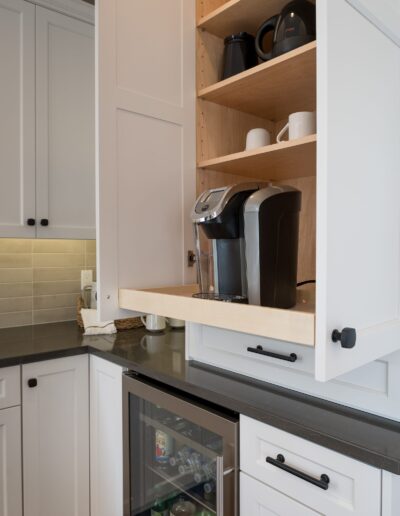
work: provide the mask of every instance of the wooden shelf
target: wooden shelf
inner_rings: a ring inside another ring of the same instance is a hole
[[[316,172],[316,149],[317,135],[312,135],[297,140],[275,144],[249,151],[245,151],[204,161],[198,163],[199,168],[215,170],[221,172],[248,177],[264,179],[279,180],[301,177],[315,176]]]
[[[199,20],[198,27],[222,38],[238,32],[245,31],[254,34],[265,20],[279,13],[287,3],[287,0],[230,0],[221,6]]]
[[[199,98],[241,111],[253,114],[274,121],[281,121],[291,113],[298,111],[314,111],[316,107],[316,42],[312,42],[272,60],[200,90],[198,94]]]
[[[188,286],[168,287],[157,289],[140,290],[130,289],[119,289],[119,303],[121,308],[146,313],[152,313],[164,316],[231,330],[310,346],[314,346],[315,304],[314,288],[305,287],[298,290],[298,303],[293,309],[287,310],[247,305],[197,299],[192,297],[193,293],[198,292],[197,284]]]

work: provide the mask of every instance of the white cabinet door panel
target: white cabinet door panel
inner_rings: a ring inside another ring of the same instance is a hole
[[[1,115],[0,124],[0,237],[12,237],[31,238],[35,236],[35,227],[27,225],[27,218],[35,219],[35,56],[35,6],[22,0],[0,0],[0,111]]]
[[[99,164],[97,172],[98,201],[101,208],[98,212],[98,293],[100,317],[104,320],[121,317],[125,313],[118,308],[118,288],[164,286],[193,281],[194,270],[187,267],[185,254],[192,245],[192,231],[190,225],[190,209],[195,195],[195,0],[149,0],[145,2],[131,2],[127,0],[110,0],[96,3],[98,109],[98,133],[97,149]]]
[[[400,47],[400,0],[379,0],[379,3],[375,0],[347,0],[349,3],[374,24],[385,34],[395,42]]]
[[[325,381],[386,355],[400,348],[399,296],[400,292],[400,204],[397,197],[400,187],[400,147],[398,138],[400,114],[400,48],[344,0],[318,0],[317,5],[318,43],[317,56],[318,114],[317,245],[316,366],[316,379]],[[353,349],[345,349],[331,340],[332,330],[347,327],[356,328],[358,341]]]
[[[122,374],[123,368],[95,356],[90,356],[90,451],[91,475],[90,479],[91,505],[91,515],[96,516],[123,516],[123,465],[122,432]]]
[[[0,516],[22,516],[22,494],[21,443],[21,407],[14,407],[8,409],[0,410]]]
[[[36,11],[36,89],[37,113],[37,236],[43,238],[95,238],[95,233],[95,99],[95,84],[94,29],[92,25],[37,6]],[[49,225],[44,227],[39,223],[43,219],[49,219]]]
[[[24,365],[22,375],[23,397],[23,449],[24,471],[24,516],[89,516],[89,402],[88,355],[82,355]],[[37,379],[37,387],[28,387],[28,379]]]

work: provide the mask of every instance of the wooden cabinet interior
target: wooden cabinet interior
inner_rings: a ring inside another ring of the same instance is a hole
[[[247,31],[253,34],[265,19],[279,12],[287,2],[283,0],[275,0],[268,2],[257,0],[232,0],[225,2],[214,0],[197,0],[197,7],[197,121],[197,195],[207,189],[250,180],[272,180],[276,183],[289,184],[301,190],[303,195],[301,216],[298,273],[298,282],[315,279],[316,217],[316,134],[296,141],[272,145],[251,151],[245,151],[246,134],[251,128],[262,127],[270,131],[272,144],[276,141],[276,135],[286,122],[289,114],[298,111],[316,111],[316,42],[310,43],[293,51],[220,82],[223,67],[224,37],[234,32]]]

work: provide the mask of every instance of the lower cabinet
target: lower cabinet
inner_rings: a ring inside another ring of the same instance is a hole
[[[91,499],[91,516],[123,516],[123,462],[122,439],[122,373],[123,369],[119,366],[95,356],[90,356],[90,453],[91,477],[90,481]]]
[[[24,495],[24,516],[89,516],[89,404],[88,355],[70,357],[34,363],[22,366],[22,376]]]
[[[288,497],[309,512],[276,512],[287,516],[294,514],[322,514],[326,516],[380,516],[382,496],[382,471],[378,469],[283,431],[241,415],[240,422],[240,467],[242,472],[260,482],[259,490],[265,493],[279,492],[281,497]],[[253,503],[250,497],[245,496],[241,501],[241,506],[245,507],[247,503]],[[256,515],[275,514],[272,510],[264,512],[255,513]],[[253,513],[242,512],[240,516],[252,516]],[[263,501],[264,495],[258,494],[257,498]],[[278,499],[278,495],[274,494],[273,498]]]
[[[241,472],[240,477],[240,516],[317,516],[320,514],[301,504],[281,493]]]
[[[21,407],[17,406],[10,408],[0,410],[0,516],[22,516],[22,483],[21,460]]]

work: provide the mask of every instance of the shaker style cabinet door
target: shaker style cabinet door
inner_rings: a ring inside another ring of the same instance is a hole
[[[34,363],[22,366],[23,422],[24,505],[24,516],[89,516],[89,402],[88,355],[83,355]]]
[[[123,516],[123,475],[122,422],[123,418],[122,409],[122,376],[123,368],[117,365],[92,355],[90,359],[90,471],[91,515],[96,516]]]
[[[35,6],[23,0],[0,0],[0,150],[0,237],[13,237],[30,238],[35,236],[35,68]]]
[[[400,161],[399,129],[400,121],[400,47],[345,0],[317,0],[318,43],[317,50],[318,123],[317,190],[317,272],[316,335],[316,379],[325,381],[400,349],[400,244],[400,205],[399,201],[400,181],[399,165]],[[357,336],[353,349],[341,347],[353,343],[347,331],[342,333],[342,341],[333,342],[332,333],[335,329],[341,331],[345,328],[355,328]]]
[[[187,250],[192,248],[192,229],[190,225],[190,211],[195,195],[195,0],[150,0],[142,1],[109,0],[96,2],[96,15],[98,74],[98,134],[97,149],[99,164],[97,180],[98,200],[100,208],[98,212],[98,303],[101,320],[114,319],[123,315],[118,306],[118,287],[150,288],[181,284],[196,279],[188,277],[195,271],[187,268]]]
[[[36,120],[37,135],[36,139],[37,217],[37,236],[41,238],[95,238],[95,82],[94,29],[92,25],[37,6],[36,11],[36,101],[37,105]]]
[[[21,459],[21,408],[18,406],[11,408],[0,410],[0,516],[22,516],[22,482]]]

